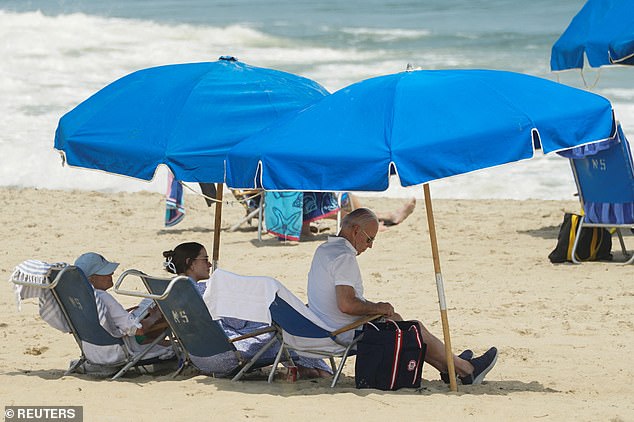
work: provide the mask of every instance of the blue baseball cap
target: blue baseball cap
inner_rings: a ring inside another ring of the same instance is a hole
[[[94,275],[112,275],[119,265],[119,263],[110,262],[101,255],[93,252],[83,253],[75,262],[74,265],[81,269],[87,277]]]

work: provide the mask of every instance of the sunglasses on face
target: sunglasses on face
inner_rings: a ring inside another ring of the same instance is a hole
[[[366,242],[369,246],[370,245],[375,241],[375,237],[372,237],[367,234],[363,229],[361,229],[362,233],[366,236]]]

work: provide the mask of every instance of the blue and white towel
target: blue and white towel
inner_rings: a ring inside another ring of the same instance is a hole
[[[67,323],[60,307],[49,289],[41,288],[35,285],[31,286],[13,283],[16,296],[16,303],[19,311],[21,308],[21,301],[30,298],[39,298],[39,313],[43,320],[53,327],[63,332],[67,333],[71,331]],[[50,283],[49,277],[52,271],[62,269],[68,264],[64,263],[56,263],[50,264],[42,261],[34,260],[27,260],[16,266],[8,281],[25,282],[44,285]]]
[[[337,213],[340,209],[336,194],[332,192],[300,192],[278,191],[265,191],[265,223],[269,233],[274,235],[283,240],[299,241],[303,222],[311,222],[325,218]],[[347,193],[342,196],[342,206],[346,205],[349,199]]]
[[[298,192],[265,191],[265,210],[264,215],[265,219],[265,223],[269,233],[276,236],[281,239],[295,241],[299,241],[302,227],[303,203],[303,192]]]
[[[53,327],[63,332],[68,333],[71,331],[60,307],[49,289],[38,287],[37,284],[42,285],[51,283],[50,276],[52,271],[58,271],[69,265],[61,262],[51,264],[37,260],[27,260],[16,266],[8,281],[13,281],[16,295],[17,310],[21,310],[21,301],[30,298],[39,298],[39,313],[43,320]],[[106,316],[106,310],[105,306],[99,298],[95,295],[96,305],[100,323],[104,328],[110,332],[111,328]],[[35,285],[21,285],[14,282],[25,282],[32,283]]]
[[[175,179],[171,171],[168,171],[168,184],[166,194],[166,202],[165,225],[167,227],[171,227],[179,223],[184,218],[185,214],[183,191],[183,187],[179,181]]]

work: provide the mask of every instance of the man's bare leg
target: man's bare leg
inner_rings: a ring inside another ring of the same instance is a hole
[[[423,339],[427,347],[425,358],[425,361],[441,372],[447,372],[448,369],[444,344],[437,337],[432,334],[424,327],[422,323],[418,323],[421,329]],[[466,376],[472,373],[474,369],[470,362],[453,355],[454,365],[456,372],[461,376]]]
[[[416,198],[411,198],[408,202],[399,209],[395,211],[387,213],[377,213],[377,216],[380,222],[386,226],[390,226],[399,224],[403,222],[408,216],[412,214],[415,208],[416,202]]]

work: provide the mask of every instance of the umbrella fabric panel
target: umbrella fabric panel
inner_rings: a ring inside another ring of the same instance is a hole
[[[538,138],[545,154],[569,147],[571,143],[582,144],[607,138],[612,130],[613,117],[610,102],[601,96],[535,77],[508,72],[479,70],[459,71],[432,71],[423,77],[418,73],[404,74],[398,87],[395,113],[399,118],[393,130],[392,145],[393,157],[403,186],[410,186],[441,178],[533,157],[533,137]]]
[[[396,116],[392,139],[392,151],[402,186],[410,186],[503,163],[531,157],[533,153],[532,142],[516,142],[523,137],[530,139],[533,123],[526,113],[510,102],[488,79],[489,72],[469,71],[453,71],[449,72],[428,72],[424,75],[418,72],[402,73],[396,93],[395,104]]]
[[[634,65],[634,3],[630,0],[589,0],[571,22],[565,31],[553,46],[551,56],[551,67],[553,71],[577,68],[583,68],[585,54],[591,67],[598,67],[615,63],[620,63]]]
[[[369,79],[347,87],[323,99],[297,114],[274,125],[236,145],[228,154],[227,183],[233,187],[261,187],[274,190],[348,190],[381,191],[388,187],[391,166],[396,167],[402,186],[410,186],[441,178],[533,157],[533,139],[539,140],[545,153],[608,138],[613,130],[613,117],[611,105],[608,100],[598,95],[543,79],[517,73],[486,70],[450,70],[406,72]]]
[[[276,190],[383,190],[388,188],[387,174],[391,158],[389,142],[392,112],[390,103],[378,99],[380,95],[386,95],[393,90],[394,81],[379,79],[364,82],[373,88],[367,91],[354,89],[354,84],[320,100],[319,107],[310,107],[265,129],[252,137],[240,143],[240,148],[234,148],[231,152],[240,158],[227,165],[227,178],[232,180],[232,187],[252,187],[260,185],[259,174],[263,178],[262,185]],[[261,160],[262,169],[258,170],[258,164]]]
[[[158,164],[163,163],[170,167],[177,179],[192,182],[224,182],[224,162],[227,151],[233,144],[260,130],[285,114],[303,108],[327,94],[325,89],[311,80],[283,72],[249,66],[239,62],[221,60],[216,62],[169,65],[137,71],[107,86],[62,117],[56,133],[55,147],[65,152],[68,163],[72,165],[98,169],[148,180],[152,178]]]

